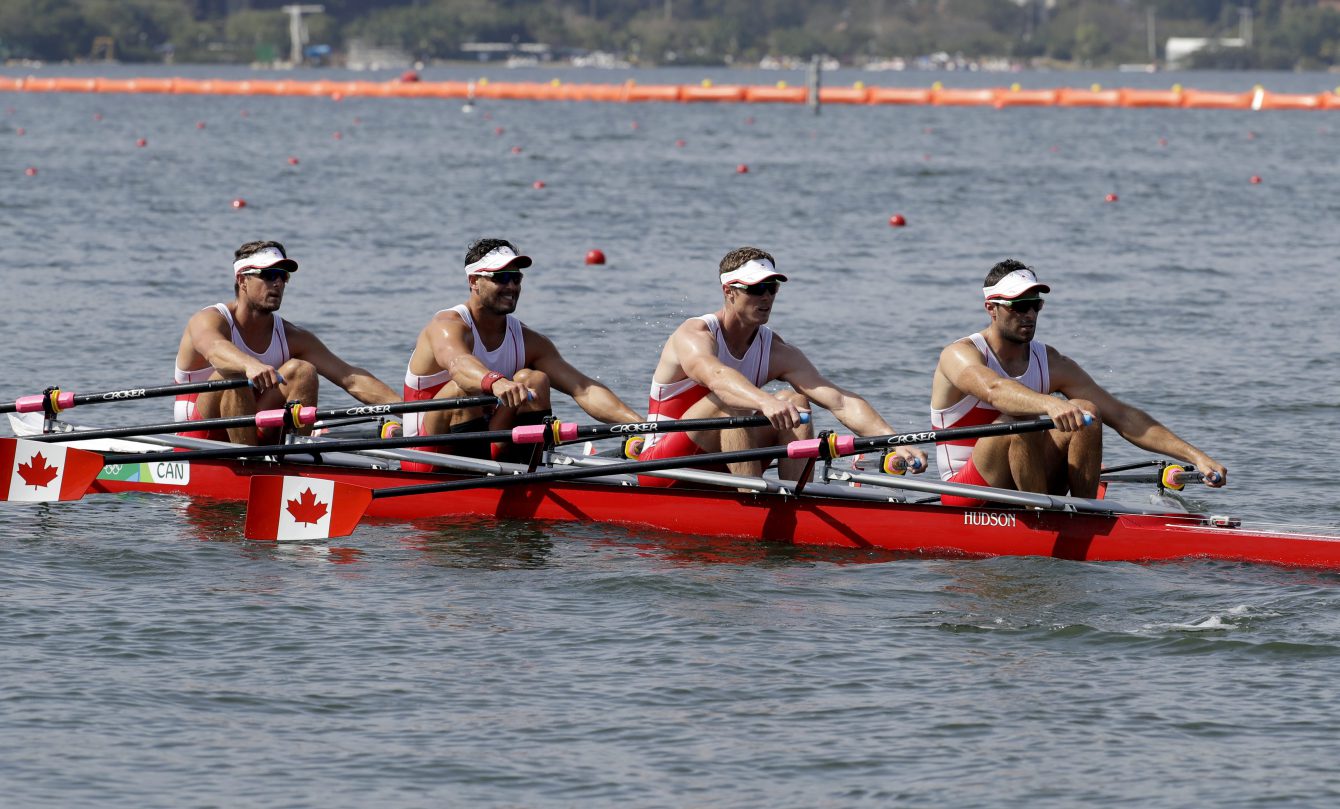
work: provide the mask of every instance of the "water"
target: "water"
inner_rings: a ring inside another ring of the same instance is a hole
[[[600,526],[454,520],[370,524],[330,547],[272,548],[242,541],[240,505],[109,495],[70,505],[0,508],[0,789],[14,806],[440,806],[1329,805],[1340,792],[1333,765],[1340,649],[1336,574],[1221,563],[1084,564],[1042,559],[910,560],[869,553],[818,551]],[[434,311],[464,299],[461,258],[471,238],[502,234],[536,258],[518,314],[628,401],[640,406],[658,346],[681,319],[716,308],[716,260],[740,243],[767,247],[790,276],[772,323],[836,381],[867,396],[898,429],[921,428],[938,348],[980,326],[979,281],[993,262],[1011,255],[1032,264],[1054,289],[1039,332],[1112,391],[1147,410],[1231,467],[1229,489],[1193,495],[1216,513],[1340,525],[1331,479],[1340,410],[1334,299],[1337,122],[1328,114],[1167,110],[828,108],[818,119],[795,107],[496,103],[463,115],[455,102],[11,94],[0,97],[0,275],[4,280],[0,393],[7,399],[57,383],[81,392],[165,381],[184,319],[230,293],[231,251],[246,239],[279,238],[302,264],[282,311],[348,359],[397,384],[416,331]],[[88,425],[161,421],[163,405],[145,402],[75,412]],[[1019,76],[1027,85],[1147,83],[1148,76]],[[1245,89],[1260,76],[1201,74],[1175,78],[1205,89]],[[1321,91],[1333,76],[1265,76],[1270,90]],[[1109,433],[1110,462],[1143,457]],[[605,268],[582,266],[591,247],[611,257]]]

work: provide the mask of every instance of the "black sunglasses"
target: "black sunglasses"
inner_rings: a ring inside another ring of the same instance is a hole
[[[776,280],[765,281],[746,286],[732,285],[737,289],[743,289],[750,297],[757,297],[765,294],[776,295],[779,291],[781,282]]]
[[[478,274],[488,278],[498,285],[505,285],[513,283],[520,284],[524,276],[523,272],[517,271],[500,271],[498,272],[484,272]]]
[[[1039,312],[1046,301],[1039,297],[1033,297],[1031,298],[1009,299],[996,299],[991,302],[997,305],[1004,306],[1015,312],[1020,313]]]
[[[240,274],[256,277],[266,283],[271,283],[281,280],[286,283],[290,280],[291,272],[287,270],[274,268],[266,268],[264,269],[256,269],[244,271]]]

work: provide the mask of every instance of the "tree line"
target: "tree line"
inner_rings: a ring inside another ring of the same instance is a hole
[[[1196,58],[1201,66],[1283,69],[1319,68],[1340,63],[1340,2],[1333,0],[853,0],[528,0],[322,0],[326,12],[306,17],[311,42],[329,44],[337,54],[355,41],[372,47],[394,47],[423,62],[463,58],[462,44],[477,42],[545,43],[559,50],[599,50],[617,53],[638,64],[752,64],[764,57],[832,55],[847,63],[944,53],[963,57],[1095,66],[1151,61],[1150,32],[1153,23],[1156,61],[1168,36],[1236,37],[1246,9],[1251,19],[1252,43],[1244,48],[1206,50]],[[288,18],[280,8],[292,0],[3,0],[0,4],[0,58],[63,61],[113,56],[120,61],[249,62],[288,54]]]

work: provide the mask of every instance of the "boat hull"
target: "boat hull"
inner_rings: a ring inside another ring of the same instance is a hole
[[[492,518],[611,523],[707,536],[734,537],[804,545],[870,549],[930,556],[1040,556],[1089,561],[1146,561],[1202,558],[1340,570],[1340,536],[1263,531],[1216,525],[1197,515],[1098,514],[1015,509],[965,508],[818,497],[669,488],[641,489],[593,483],[559,482],[388,498],[372,501],[368,517],[407,520],[452,515]],[[295,475],[331,479],[375,489],[453,478],[443,475],[286,463],[238,461],[198,461],[142,465],[137,475],[109,467],[90,488],[90,493],[135,491],[246,501],[252,475]]]

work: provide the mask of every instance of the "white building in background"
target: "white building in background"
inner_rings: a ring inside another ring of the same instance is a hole
[[[1165,48],[1165,61],[1168,67],[1173,68],[1179,67],[1193,54],[1206,48],[1240,48],[1245,47],[1249,44],[1247,40],[1241,37],[1233,38],[1203,38],[1173,37],[1166,40]]]

